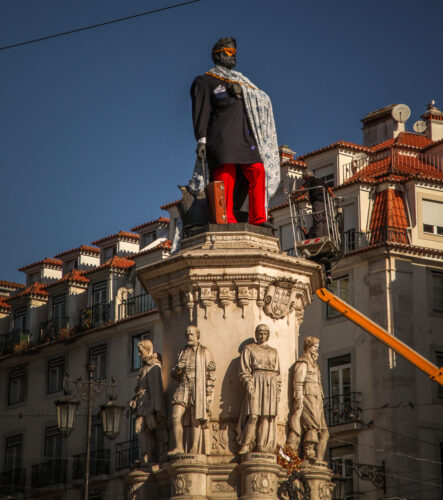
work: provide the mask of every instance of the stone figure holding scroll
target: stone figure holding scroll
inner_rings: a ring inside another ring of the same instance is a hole
[[[180,453],[184,453],[183,438],[183,419],[186,411],[188,409],[191,422],[191,446],[187,446],[187,452],[198,454],[204,452],[202,429],[206,427],[209,416],[209,408],[214,388],[216,367],[212,355],[208,349],[199,343],[200,333],[197,327],[189,326],[186,331],[187,345],[180,353],[177,360],[172,369],[172,377],[178,381],[178,386],[173,396],[172,405],[172,431],[174,442],[174,448],[169,452],[170,456]]]
[[[142,361],[142,365],[139,371],[136,389],[136,393],[129,406],[135,411],[136,418],[135,423],[135,428],[139,443],[142,461],[142,466],[146,466],[150,460],[155,449],[158,462],[164,462],[166,459],[167,443],[167,437],[165,413],[165,405],[161,363],[156,353],[153,352],[153,343],[149,340],[141,340],[138,345],[138,350]]]
[[[294,392],[292,413],[290,419],[290,431],[287,444],[297,450],[300,446],[299,454],[304,460],[322,461],[324,456],[329,436],[324,414],[323,401],[324,397],[322,387],[320,370],[317,362],[318,358],[319,338],[310,336],[304,339],[304,353],[297,361],[295,365],[293,384]]]
[[[262,452],[274,452],[276,444],[276,418],[281,384],[278,352],[267,344],[270,334],[269,327],[263,324],[256,326],[255,337],[255,342],[245,346],[241,354],[239,375],[246,391],[237,428],[237,436],[240,447],[238,454],[244,454],[251,450],[254,440],[256,450]]]

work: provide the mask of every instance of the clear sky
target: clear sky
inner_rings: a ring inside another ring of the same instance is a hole
[[[202,0],[197,3],[124,22],[0,52],[0,173],[1,207],[0,279],[21,281],[25,278],[16,268],[167,214],[158,207],[180,197],[176,186],[189,180],[195,156],[189,88],[193,78],[211,68],[210,51],[217,38],[235,35],[238,45],[238,69],[269,94],[273,103],[279,144],[286,143],[300,155],[341,139],[361,143],[360,119],[370,111],[394,103],[406,103],[413,111],[406,128],[410,130],[432,98],[443,110],[443,77],[442,0],[217,0]],[[181,0],[0,0],[0,42],[2,46],[175,4]]]

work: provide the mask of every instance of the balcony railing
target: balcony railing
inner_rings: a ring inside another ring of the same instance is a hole
[[[91,451],[89,472],[91,477],[103,474],[109,474],[110,468],[110,449],[101,449],[97,450]],[[86,453],[74,455],[73,460],[73,480],[84,479],[86,463]]]
[[[0,493],[4,495],[14,495],[18,493],[22,493],[25,491],[26,475],[26,469],[15,469],[13,470],[7,471],[0,474]]]
[[[81,330],[86,330],[103,326],[109,323],[111,318],[110,315],[110,303],[100,303],[84,309],[80,310],[80,326]]]
[[[30,341],[30,332],[27,330],[20,330],[7,333],[0,336],[0,355],[7,354],[13,352],[15,347],[18,347],[22,345],[27,345]]]
[[[362,393],[352,392],[351,393],[343,394],[325,398],[324,403],[325,416],[328,427],[338,425],[350,423],[359,421],[359,413],[360,411],[358,398]]]
[[[151,296],[147,293],[131,297],[124,301],[119,305],[119,320],[131,317],[138,314],[154,310],[156,306]]]
[[[64,316],[63,316],[41,324],[40,329],[40,343],[44,343],[52,341],[64,336],[64,335],[68,335],[69,331],[68,327],[69,325],[69,318]]]
[[[352,229],[343,233],[343,250],[345,253],[364,248],[372,245],[389,242],[391,243],[410,244],[411,239],[410,236],[410,229],[393,226],[386,226],[365,232],[358,232]]]
[[[136,460],[140,458],[140,456],[138,440],[128,441],[116,444],[116,463],[115,467],[117,471],[125,468],[129,468],[134,462]]]
[[[32,466],[32,470],[31,483],[33,488],[40,488],[58,484],[65,484],[67,481],[67,459],[56,459],[37,464]]]

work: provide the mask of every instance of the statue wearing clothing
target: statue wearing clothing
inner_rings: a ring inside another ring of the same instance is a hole
[[[246,391],[237,428],[238,441],[240,445],[239,454],[244,454],[251,450],[251,445],[255,439],[257,451],[274,451],[276,444],[276,422],[277,410],[280,392],[280,365],[277,350],[267,345],[270,333],[268,326],[262,324],[257,326],[255,333],[256,342],[245,346],[241,355],[239,375]]]
[[[323,401],[324,397],[321,382],[321,375],[317,361],[318,357],[319,339],[315,337],[306,337],[304,341],[304,353],[297,361],[295,365],[293,384],[294,389],[293,412],[290,418],[290,431],[287,444],[297,450],[302,442],[299,455],[304,459],[315,461],[322,461],[324,456],[329,436],[324,414]]]
[[[186,331],[187,345],[185,349],[181,351],[171,373],[172,377],[178,381],[178,386],[173,396],[172,403],[172,431],[175,448],[169,452],[170,456],[180,453],[184,453],[183,438],[183,419],[185,412],[189,410],[191,422],[191,445],[187,447],[187,451],[195,454],[205,452],[205,446],[202,429],[206,427],[209,416],[209,406],[214,388],[216,367],[212,355],[208,349],[199,343],[200,332],[196,326],[189,326]]]
[[[138,350],[142,361],[142,365],[139,371],[135,395],[129,406],[135,411],[136,420],[135,423],[135,428],[138,438],[142,460],[142,465],[146,467],[155,448],[156,450],[158,462],[166,461],[167,437],[165,417],[165,405],[161,363],[157,356],[153,351],[153,343],[149,340],[141,340],[138,345]]]

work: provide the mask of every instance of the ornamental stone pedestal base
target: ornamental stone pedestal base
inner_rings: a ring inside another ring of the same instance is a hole
[[[304,475],[308,482],[311,490],[311,500],[332,500],[332,493],[335,487],[334,483],[330,482],[333,475],[332,471],[328,467],[326,462],[318,462],[311,464],[304,462],[301,465],[300,470]]]
[[[167,464],[167,468],[169,473],[171,485],[171,500],[207,500],[207,477],[208,471],[207,458],[205,455],[181,454]]]
[[[128,500],[143,500],[149,498],[148,494],[150,489],[148,482],[151,475],[151,473],[145,470],[134,470],[125,476],[125,479],[129,486],[128,495]]]
[[[241,500],[250,500],[254,499],[269,500],[277,500],[278,481],[278,477],[282,468],[277,465],[276,455],[264,453],[248,453],[242,457],[242,461],[240,467],[241,475],[242,491]]]

